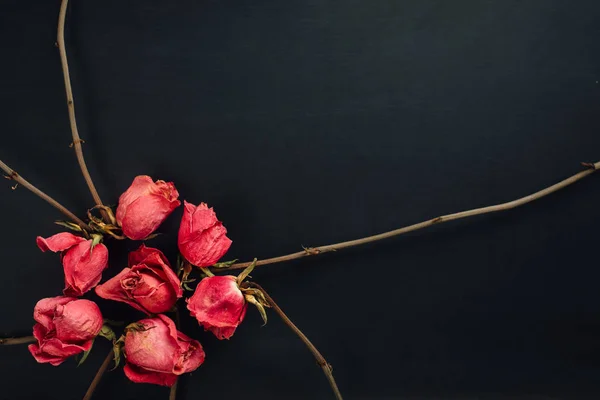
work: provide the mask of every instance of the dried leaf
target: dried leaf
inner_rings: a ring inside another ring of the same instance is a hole
[[[92,243],[90,249],[90,254],[91,254],[96,245],[97,245],[102,242],[103,238],[103,236],[99,234],[92,234]]]
[[[263,326],[267,324],[267,316],[265,308],[262,303],[253,296],[253,295],[248,294],[244,296],[247,302],[256,306],[264,322]]]
[[[237,259],[235,259],[235,260],[223,262],[216,263],[211,267],[215,268],[224,268],[229,267],[234,264],[239,260]]]
[[[238,285],[240,285],[249,275],[252,272],[256,265],[257,261],[256,257],[251,264],[238,275],[237,280]]]
[[[82,356],[77,365],[77,367],[78,367],[84,363],[92,349],[93,348],[94,340],[92,340],[92,344],[88,350],[84,352],[83,352]]]
[[[60,221],[55,221],[55,224],[65,227],[68,229],[79,232],[83,231],[82,230],[82,228],[78,225],[67,221],[63,221],[59,220]]]
[[[103,325],[98,335],[103,337],[112,342],[116,341],[116,336],[114,332],[107,324]]]

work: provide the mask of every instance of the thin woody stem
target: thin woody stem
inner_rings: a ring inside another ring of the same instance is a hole
[[[303,342],[308,348],[316,359],[317,363],[322,369],[328,380],[337,400],[342,400],[342,396],[334,379],[331,366],[318,350],[304,334],[289,318],[266,291],[260,285],[253,282],[248,282],[247,285],[255,288],[261,291],[264,295],[269,304],[280,317],[283,321]]]
[[[0,345],[12,345],[27,344],[36,342],[36,340],[34,336],[25,336],[27,337],[11,338],[0,338]]]
[[[53,206],[74,222],[76,223],[83,229],[90,230],[89,226],[70,211],[62,205],[30,183],[21,176],[15,171],[10,168],[10,167],[0,160],[0,167],[6,174],[7,179],[12,180],[29,190]]]
[[[75,151],[81,171],[94,200],[95,204],[100,206],[104,205],[96,189],[88,170],[84,159],[82,147],[82,141],[79,135],[76,121],[74,101],[71,84],[64,37],[65,23],[68,0],[62,0],[59,16],[57,35],[57,45],[59,50],[64,79],[70,125],[73,140],[72,145]],[[101,213],[106,222],[109,222],[108,217],[105,211],[101,209]]]
[[[83,400],[89,400],[91,399],[96,388],[103,376],[103,375],[109,366],[114,357],[114,353],[113,349],[111,349],[97,372],[86,393]]]
[[[180,377],[177,377],[175,382],[173,386],[171,386],[169,394],[169,400],[176,400],[177,396],[177,390],[178,384]],[[178,308],[175,308],[174,313],[176,328],[179,329],[180,327],[180,314]]]
[[[175,382],[175,383],[170,389],[169,400],[176,400],[177,396],[177,392],[178,380],[179,380],[178,378]]]
[[[334,251],[382,240],[442,223],[469,217],[501,211],[509,210],[537,200],[572,184],[592,174],[600,168],[600,161],[595,163],[582,163],[587,169],[576,174],[558,183],[537,192],[515,200],[499,204],[460,212],[441,216],[408,226],[383,233],[359,239],[323,246],[307,248],[302,251],[282,256],[257,261],[256,266],[278,263]],[[213,270],[218,272],[240,269],[244,269],[253,262],[245,262],[243,263],[235,263],[229,267],[221,268],[216,268]]]

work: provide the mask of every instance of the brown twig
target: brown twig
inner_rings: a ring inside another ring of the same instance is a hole
[[[175,382],[175,383],[170,389],[169,400],[176,400],[177,396],[177,392],[178,380],[179,380],[178,378]]]
[[[289,318],[282,310],[273,299],[260,285],[253,282],[249,282],[245,284],[261,291],[271,306],[284,322],[304,343],[312,353],[316,360],[318,365],[322,368],[334,393],[337,400],[342,400],[342,396],[334,379],[331,366],[317,349],[303,333]]]
[[[176,400],[177,396],[177,389],[179,380],[178,376],[174,384],[170,389],[169,398],[169,400]],[[175,308],[174,312],[176,328],[179,329],[180,327],[180,314],[178,309],[176,305]]]
[[[12,180],[29,190],[53,206],[74,222],[78,224],[82,228],[88,230],[90,229],[88,225],[80,219],[70,211],[55,200],[46,194],[30,183],[21,176],[15,171],[10,168],[10,167],[0,160],[0,167],[6,174],[7,179]]]
[[[302,251],[282,256],[257,261],[256,266],[264,265],[282,262],[320,254],[369,243],[389,238],[442,223],[474,216],[513,209],[546,196],[578,181],[600,169],[600,161],[595,163],[585,163],[584,166],[588,168],[558,183],[539,191],[524,197],[504,203],[460,212],[441,216],[422,222],[387,232],[359,239],[324,246],[307,248]],[[244,269],[253,262],[245,262],[243,263],[235,263],[229,267],[221,268],[215,268],[214,271],[224,272],[229,270]]]
[[[83,400],[89,400],[91,399],[96,388],[103,376],[103,375],[109,366],[114,357],[114,353],[113,349],[111,349],[97,372],[86,393]]]
[[[34,336],[25,336],[27,337],[11,338],[0,338],[0,345],[12,345],[27,344],[31,343],[36,342],[36,340]]]
[[[57,45],[59,50],[64,79],[66,94],[70,124],[73,139],[72,146],[74,148],[81,171],[94,200],[96,205],[103,206],[101,199],[96,189],[88,170],[84,158],[81,143],[83,142],[79,135],[76,121],[75,112],[74,99],[71,86],[69,69],[64,37],[65,22],[68,2],[68,0],[62,0],[59,16],[57,34]],[[108,216],[105,211],[101,209],[101,213],[106,222],[109,222]]]

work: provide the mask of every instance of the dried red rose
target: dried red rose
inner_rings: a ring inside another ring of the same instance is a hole
[[[237,327],[245,317],[247,306],[243,293],[240,290],[235,276],[214,276],[203,278],[197,286],[193,295],[188,299],[187,307],[191,314],[206,330],[210,330],[219,339],[229,339],[234,333]]]
[[[129,268],[126,268],[117,275],[104,283],[96,287],[95,292],[102,298],[126,303],[139,310],[149,314],[156,314],[168,311],[174,306],[178,298],[181,298],[183,294],[178,277],[171,268],[166,258],[161,251],[142,245],[137,251],[129,253]]]
[[[167,182],[160,180],[154,182],[151,177],[143,175],[136,177],[130,187],[120,196],[116,216],[117,223],[121,226],[124,235],[133,240],[141,240],[152,234],[165,219],[182,203],[178,200],[179,194],[172,182]]]
[[[228,250],[232,242],[226,235],[227,230],[217,218],[215,212],[204,203],[197,206],[184,201],[184,213],[181,222],[178,237],[178,244],[181,254],[192,264],[199,267],[206,267],[215,264]]]
[[[132,381],[138,383],[148,383],[166,386],[172,386],[176,381],[178,376],[195,370],[204,362],[205,354],[199,342],[190,338],[176,329],[175,324],[171,319],[163,315],[158,315],[157,317],[143,320],[129,326],[126,330],[124,350],[127,362],[124,371],[127,377]]]
[[[34,308],[34,319],[38,322],[33,329],[33,333],[38,343],[29,345],[29,350],[38,363],[49,363],[54,366],[61,364],[68,357],[87,351],[91,348],[93,340],[102,328],[103,320],[100,310],[94,302],[87,300],[61,296],[50,298],[46,298],[39,301]]]
[[[62,252],[61,256],[65,277],[65,288],[62,292],[67,296],[72,296],[76,297],[82,295],[97,285],[100,281],[104,270],[108,264],[108,250],[104,244],[99,243],[92,249],[92,241],[72,234],[67,232],[63,232],[52,236],[48,238],[37,237],[36,242],[39,248],[43,251]]]

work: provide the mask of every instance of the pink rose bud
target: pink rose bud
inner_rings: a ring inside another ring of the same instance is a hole
[[[102,328],[103,320],[99,307],[92,301],[69,297],[59,296],[51,298],[46,298],[39,301],[34,308],[34,319],[38,322],[33,329],[33,334],[38,343],[29,345],[29,350],[38,363],[49,363],[54,366],[58,366],[69,357],[91,349],[93,340]]]
[[[62,292],[67,296],[72,296],[76,297],[82,295],[94,287],[100,282],[103,270],[108,266],[108,250],[104,244],[99,243],[92,250],[92,241],[72,234],[67,232],[57,234],[45,239],[38,236],[36,242],[39,248],[43,251],[62,252],[62,260],[65,276],[65,288]]]
[[[184,201],[184,213],[181,222],[178,237],[178,244],[181,254],[192,264],[199,267],[207,267],[216,263],[228,250],[232,242],[226,235],[227,230],[217,218],[215,212],[204,203],[197,206]]]
[[[206,330],[210,330],[219,339],[229,339],[234,333],[237,327],[245,317],[247,306],[243,293],[239,289],[235,276],[214,276],[203,278],[197,286],[193,295],[188,300],[187,307],[191,314]]]
[[[195,370],[204,362],[205,354],[199,342],[190,338],[177,330],[174,322],[163,314],[156,317],[139,321],[126,329],[124,351],[127,363],[124,369],[125,375],[132,381],[136,383],[150,383],[171,387],[176,381],[178,376]]]
[[[124,235],[133,240],[141,240],[152,234],[165,219],[182,203],[178,200],[179,194],[172,182],[167,182],[160,180],[153,182],[152,178],[148,176],[143,175],[136,177],[130,187],[120,196],[116,216],[117,223],[121,226]]]
[[[104,283],[96,287],[95,292],[102,298],[126,303],[135,308],[148,314],[156,314],[168,311],[174,306],[178,298],[182,298],[183,292],[180,286],[180,281],[169,265],[168,261],[161,251],[143,245],[137,251],[129,253],[129,268],[126,268],[117,275]]]

